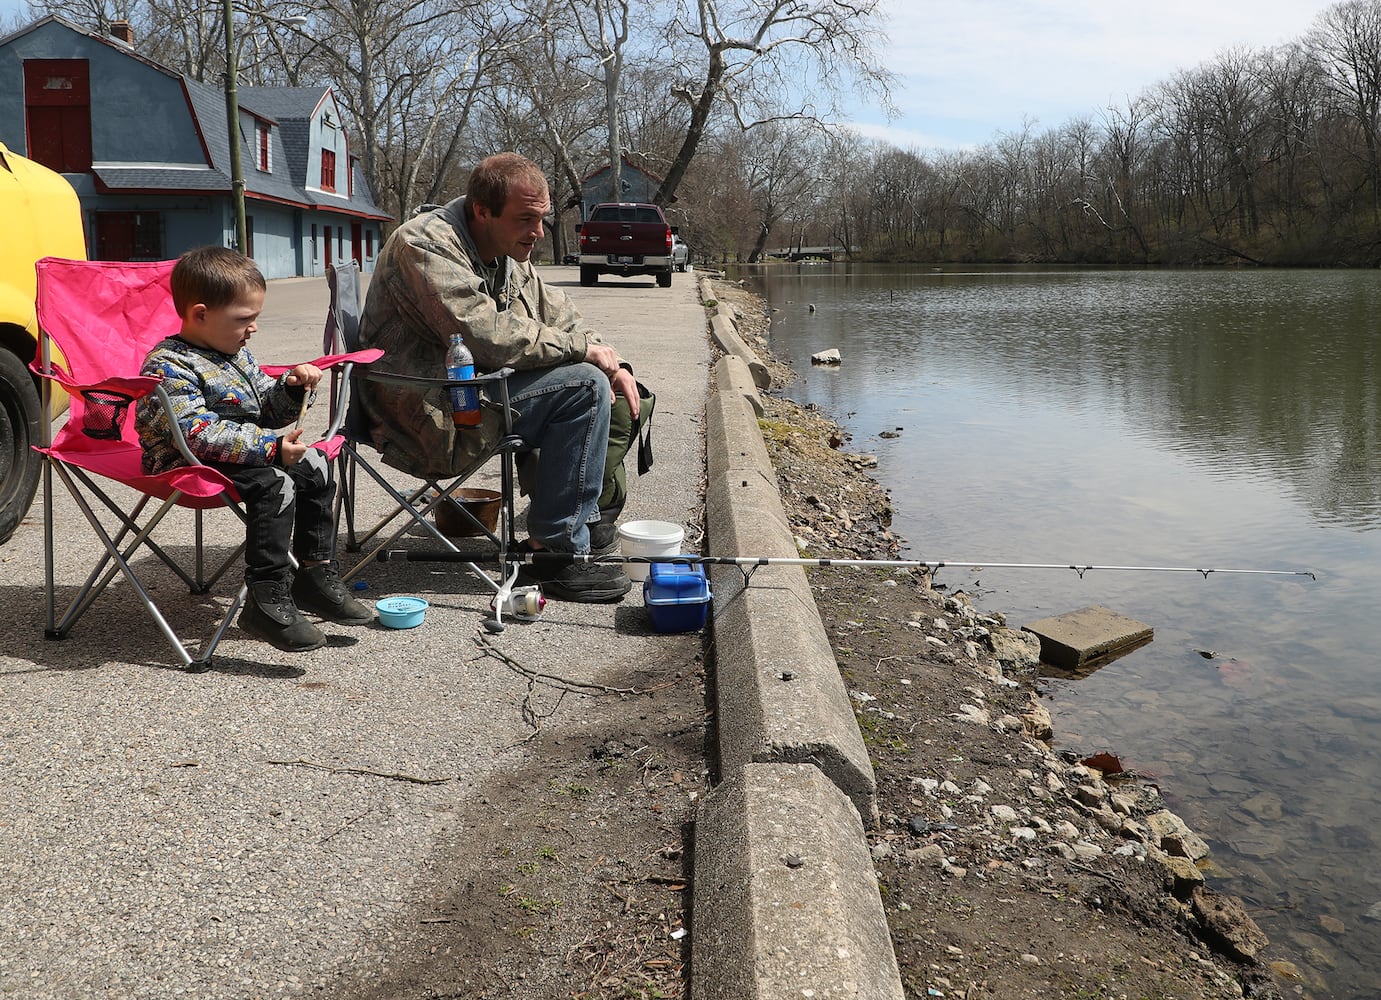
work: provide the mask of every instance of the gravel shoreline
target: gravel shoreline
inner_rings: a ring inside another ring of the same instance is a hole
[[[869,837],[907,995],[964,997],[1137,996],[1197,999],[1277,995],[1276,981],[1291,983],[1293,966],[1275,956],[1239,902],[1205,884],[1207,846],[1166,809],[1157,788],[1116,771],[1116,754],[1088,761],[1066,759],[1051,748],[1052,722],[1038,696],[1031,647],[998,616],[976,613],[965,598],[913,571],[835,567],[808,571],[816,603],[855,704],[856,715],[877,774],[880,826]],[[894,558],[905,543],[890,531],[891,498],[866,472],[870,459],[847,452],[847,434],[824,415],[769,396],[762,425],[794,532],[809,556]],[[722,281],[715,288],[734,309],[740,334],[772,369],[779,389],[795,375],[770,357],[764,339],[771,319],[758,297]]]

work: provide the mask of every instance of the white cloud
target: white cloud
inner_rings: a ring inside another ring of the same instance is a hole
[[[1024,119],[1036,120],[1043,127],[1055,127],[1079,115],[1096,113],[1233,47],[1263,48],[1301,38],[1332,0],[1164,0],[1151,4],[1133,4],[1110,0],[886,0],[889,17],[883,62],[899,76],[894,99],[903,115],[889,125],[875,108],[860,108],[855,121],[860,132],[915,138],[895,144],[940,148],[981,144],[1000,131],[1020,130]]]

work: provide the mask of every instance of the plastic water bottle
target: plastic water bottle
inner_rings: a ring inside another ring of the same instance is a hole
[[[481,416],[477,389],[473,386],[457,386],[449,388],[454,425],[464,427],[477,426],[481,421]],[[475,375],[473,356],[458,333],[452,337],[446,357],[447,378],[455,380],[473,379]]]

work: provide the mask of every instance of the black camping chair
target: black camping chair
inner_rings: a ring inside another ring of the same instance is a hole
[[[332,429],[345,439],[338,456],[337,524],[344,520],[345,551],[365,553],[342,577],[352,581],[373,559],[388,560],[404,535],[420,533],[441,548],[439,559],[462,562],[493,594],[494,618],[485,622],[490,630],[500,632],[521,565],[509,562],[508,553],[516,547],[514,516],[515,489],[514,454],[524,446],[513,431],[507,379],[514,373],[509,367],[461,381],[379,371],[372,365],[351,364],[333,373],[331,387]],[[502,432],[498,441],[458,475],[444,479],[403,469],[418,482],[400,487],[393,484],[382,469],[358,389],[366,382],[386,383],[425,391],[462,386],[483,387],[488,405],[499,408]],[[330,308],[326,334],[328,354],[358,350],[362,306],[359,262],[351,261],[329,269]],[[359,524],[361,472],[390,498],[393,507],[366,528]],[[499,464],[499,497],[482,507],[467,501],[474,492],[465,485],[480,469],[496,458]],[[455,543],[454,537],[480,539],[479,544],[492,546],[491,552],[471,558]],[[478,563],[496,562],[497,572],[487,572]],[[498,509],[492,524],[483,514]],[[426,559],[426,553],[410,553],[410,558]]]

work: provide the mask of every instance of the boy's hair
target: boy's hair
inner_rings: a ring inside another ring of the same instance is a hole
[[[527,183],[540,190],[548,190],[548,184],[544,173],[536,163],[515,152],[505,152],[492,155],[479,163],[471,173],[467,188],[467,197],[470,204],[485,206],[494,216],[499,216],[507,202],[511,190],[517,183]]]
[[[180,256],[171,274],[170,283],[174,306],[180,317],[191,306],[201,303],[213,309],[229,306],[251,289],[266,290],[266,282],[255,262],[236,251],[220,246],[203,246],[186,252]]]

